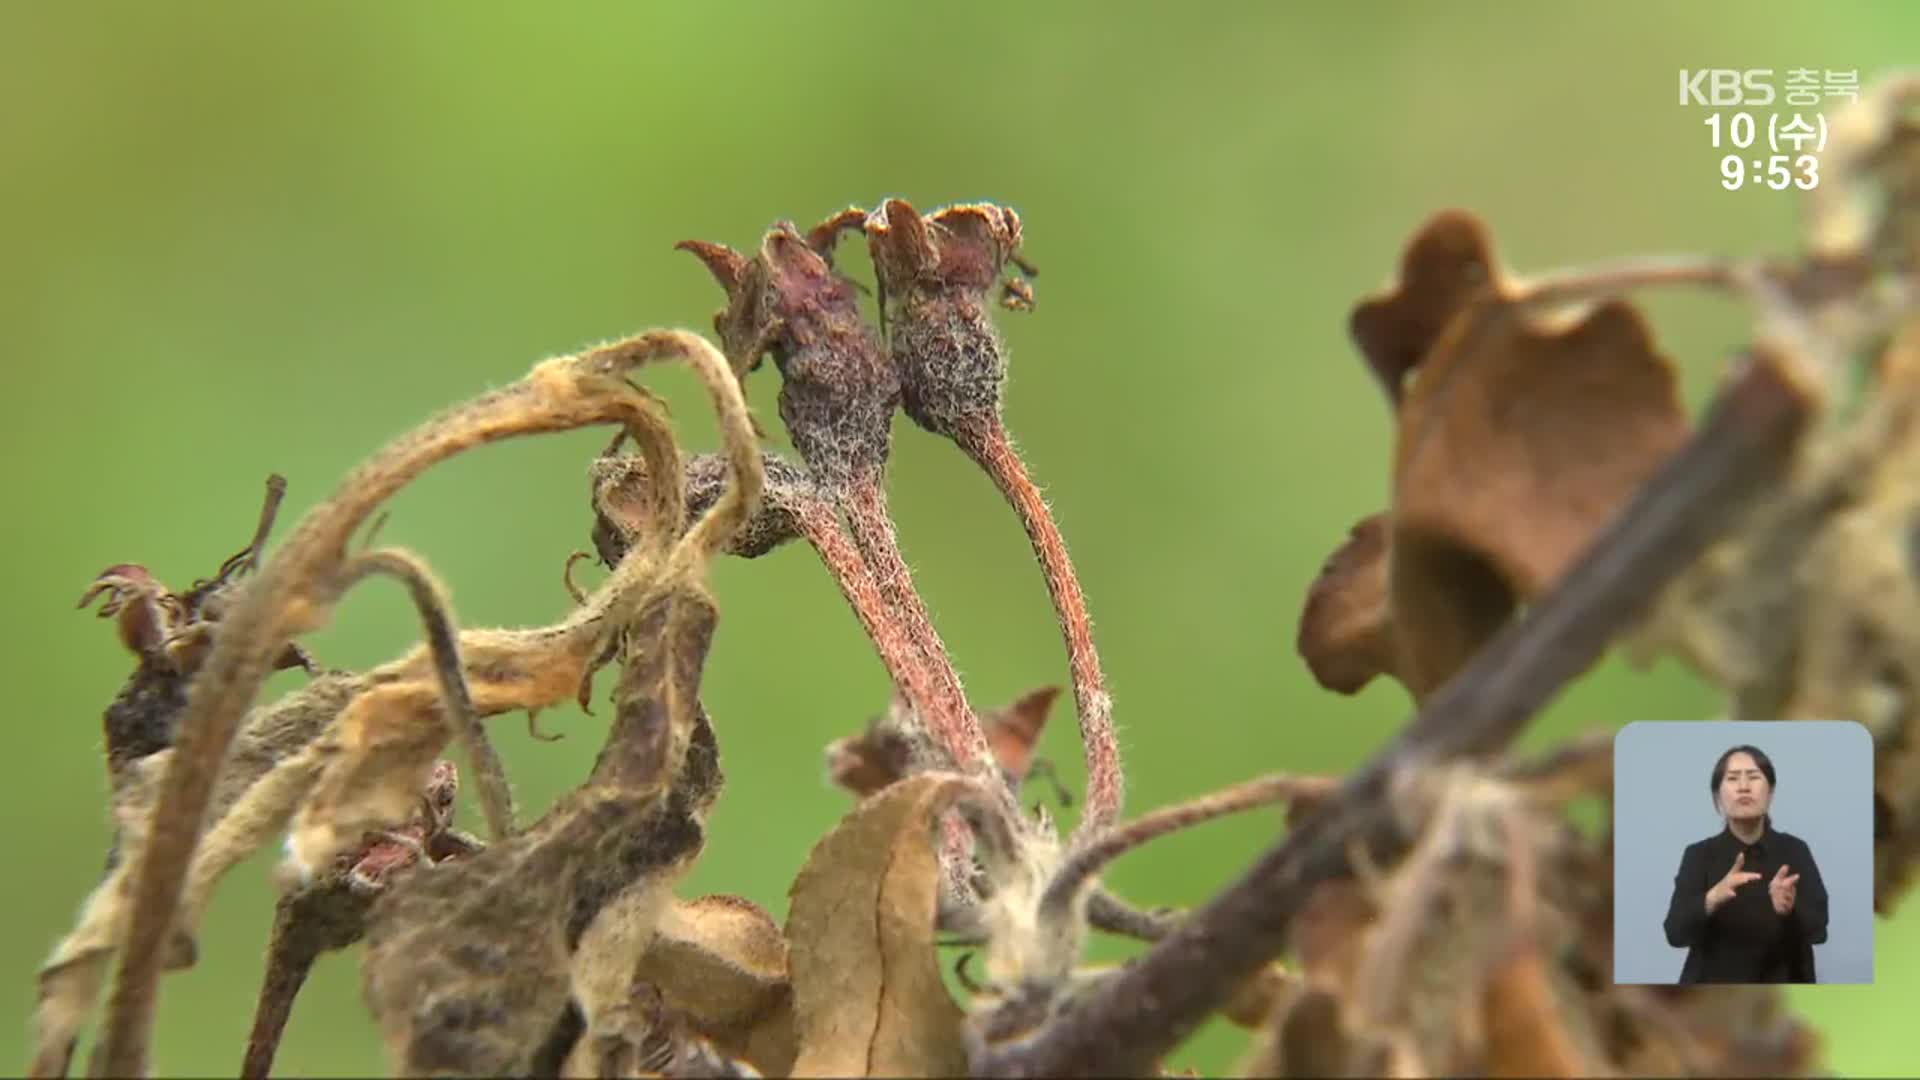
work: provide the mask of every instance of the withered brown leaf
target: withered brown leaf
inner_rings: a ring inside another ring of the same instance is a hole
[[[1378,673],[1392,673],[1419,700],[1445,682],[1526,602],[1554,583],[1619,508],[1686,439],[1689,427],[1671,362],[1656,351],[1647,324],[1626,301],[1608,300],[1569,322],[1526,313],[1523,291],[1504,286],[1491,266],[1484,228],[1468,215],[1450,211],[1431,220],[1407,249],[1400,292],[1362,304],[1355,312],[1355,335],[1397,407],[1391,508],[1380,526],[1363,520],[1311,589],[1300,627],[1300,649],[1323,686],[1351,694]]]
[[[1297,635],[1297,649],[1321,686],[1344,694],[1355,694],[1377,675],[1395,671],[1395,652],[1390,623],[1387,575],[1388,514],[1382,513],[1366,517],[1353,526],[1346,541],[1328,558],[1309,590]]]
[[[416,876],[383,897],[370,914],[365,974],[368,1003],[382,1025],[395,1068],[408,1073],[516,1074],[565,1059],[580,1035],[626,1030],[635,970],[675,884],[705,844],[704,818],[721,785],[717,741],[697,694],[718,614],[703,582],[706,567],[758,504],[765,476],[738,383],[715,351],[703,344],[692,357],[719,411],[733,477],[726,493],[681,536],[654,531],[625,556],[616,577],[632,571],[649,582],[624,629],[624,656],[610,732],[588,780],[528,830],[440,873]],[[683,473],[668,437],[665,467],[651,470],[661,489],[652,521],[683,521]]]
[[[1507,294],[1511,288],[1495,261],[1487,228],[1475,214],[1458,209],[1439,212],[1423,225],[1403,253],[1397,287],[1357,304],[1349,319],[1349,332],[1392,405],[1399,406],[1407,380],[1421,364],[1450,322],[1479,296]]]
[[[906,699],[896,693],[887,711],[870,719],[863,733],[834,740],[827,748],[827,772],[834,783],[862,799],[912,772],[940,766],[940,752],[925,735],[925,728]],[[1005,706],[979,716],[992,755],[1010,789],[1017,792],[1036,763],[1034,750],[1060,688],[1050,686],[1032,690]]]
[[[725,1053],[744,1060],[766,1075],[789,1075],[796,1055],[792,989],[788,977],[789,946],[781,928],[762,908],[738,896],[712,895],[688,901],[675,901],[666,909],[634,975],[637,982],[655,986],[665,1004],[680,1013],[697,1031]]]
[[[929,772],[908,777],[862,802],[814,848],[791,889],[787,934],[799,1049],[792,1072],[797,1076],[950,1076],[964,1073],[963,1012],[947,992],[935,945],[935,918],[941,875],[932,829],[939,812],[979,791],[976,782],[954,774]]]

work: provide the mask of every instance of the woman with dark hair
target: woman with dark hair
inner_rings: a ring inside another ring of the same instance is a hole
[[[1712,769],[1709,791],[1727,826],[1719,834],[1686,846],[1664,924],[1670,945],[1688,950],[1679,983],[1815,983],[1813,946],[1827,941],[1828,898],[1809,846],[1798,837],[1773,829],[1769,811],[1776,783],[1775,766],[1763,751],[1746,744],[1725,750]]]

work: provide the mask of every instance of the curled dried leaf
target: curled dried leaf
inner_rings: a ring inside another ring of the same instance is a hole
[[[358,697],[341,716],[337,737],[327,746],[329,761],[292,822],[286,872],[299,881],[310,881],[365,833],[398,825],[410,814],[451,734],[442,716],[439,690],[431,684],[408,683],[380,687]]]
[[[896,693],[887,711],[872,717],[863,733],[838,739],[827,746],[827,773],[833,782],[859,799],[864,799],[913,772],[931,768],[940,763],[940,758],[912,712],[912,706]]]
[[[405,878],[380,896],[369,914],[364,972],[367,1002],[383,1029],[393,1067],[404,1074],[517,1075],[527,1072],[568,1007],[573,991],[575,958],[586,930],[608,903],[636,881],[658,879],[667,888],[703,843],[703,833],[687,811],[659,792],[636,793],[589,786],[574,793],[529,828],[481,854]]]
[[[1052,705],[1060,693],[1060,687],[1050,686],[1031,690],[1003,708],[991,711],[981,718],[991,750],[1009,786],[1017,791],[1035,763],[1034,751],[1046,722]]]
[[[705,845],[704,817],[722,782],[714,731],[696,697],[717,615],[703,582],[707,565],[757,507],[764,477],[738,384],[717,354],[704,348],[691,357],[719,408],[733,480],[724,495],[682,535],[636,542],[614,574],[639,581],[635,612],[624,627],[624,653],[611,731],[588,780],[531,828],[438,874],[417,875],[385,896],[370,915],[365,976],[368,1003],[383,1027],[393,1065],[398,1071],[513,1074],[566,1059],[579,1039],[619,1035],[630,1025],[634,973],[677,882]],[[681,471],[677,463],[652,473],[674,491],[660,502],[674,511],[653,520],[679,521]]]
[[[982,796],[978,782],[951,773],[916,774],[885,788],[856,807],[813,850],[790,891],[791,906],[787,925],[798,1051],[793,1076],[853,1076],[960,1075],[967,1067],[962,1035],[963,1012],[947,993],[935,945],[935,916],[942,875],[931,831],[939,813],[959,801]]]
[[[656,331],[581,354],[544,361],[519,382],[455,408],[390,444],[349,477],[333,497],[314,509],[221,616],[221,629],[193,689],[154,815],[160,826],[149,838],[133,871],[128,925],[97,1062],[102,1071],[130,1075],[144,1073],[163,950],[177,911],[179,893],[215,785],[242,719],[287,643],[324,623],[343,586],[340,574],[351,538],[386,499],[434,464],[476,445],[533,433],[567,430],[594,423],[623,422],[644,453],[656,453],[658,473],[678,476],[680,466],[653,401],[623,378],[634,367],[665,357],[719,358],[704,340],[682,331]],[[662,507],[660,520],[679,520],[678,504]],[[590,623],[607,618],[609,611],[587,613]],[[681,494],[677,485],[661,485],[675,499]]]
[[[1299,626],[1296,646],[1319,685],[1340,693],[1355,694],[1379,674],[1392,674],[1396,662],[1388,594],[1388,514],[1373,514],[1353,526],[1345,542],[1329,557],[1310,588]]]
[[[941,753],[927,737],[909,702],[896,694],[887,711],[871,718],[862,734],[837,739],[827,747],[827,771],[833,782],[861,799],[915,771],[940,768],[947,764]],[[980,718],[995,760],[1009,788],[1017,792],[1036,763],[1033,751],[1060,688],[1044,687],[1027,693],[1006,706],[986,713]]]
[[[35,1059],[30,1071],[35,1076],[65,1075],[74,1043],[91,1010],[125,931],[130,867],[144,844],[160,781],[175,752],[165,749],[129,761],[120,768],[112,803],[116,837],[105,878],[82,903],[73,929],[56,947],[39,974],[35,1020]],[[321,676],[276,703],[256,709],[235,744],[232,755],[214,791],[210,816],[225,827],[227,836],[257,835],[259,844],[274,834],[270,822],[264,830],[248,830],[226,822],[247,794],[278,768],[289,767],[281,778],[291,779],[308,765],[292,763],[367,684],[362,676],[333,673]],[[205,899],[195,899],[246,853],[238,843],[214,843],[211,837],[195,855],[184,912],[166,957],[169,967],[192,962],[192,927]],[[289,814],[304,788],[282,784],[283,811]],[[272,802],[265,790],[253,796],[257,805]],[[268,819],[248,814],[256,822]]]
[[[1403,407],[1397,447],[1389,579],[1400,674],[1418,698],[1452,676],[1507,619],[1515,606],[1552,585],[1642,483],[1686,440],[1688,426],[1671,363],[1654,351],[1647,327],[1631,306],[1609,301],[1566,329],[1540,329],[1497,309],[1461,322],[1437,345]]]
[[[1453,319],[1479,298],[1512,294],[1512,288],[1493,255],[1490,235],[1480,218],[1464,210],[1447,210],[1429,218],[1405,248],[1395,288],[1359,303],[1350,317],[1349,332],[1393,407],[1400,405],[1408,378],[1415,373]]]
[[[1523,292],[1503,285],[1478,220],[1456,212],[1440,215],[1417,235],[1404,260],[1401,292],[1362,304],[1355,312],[1355,335],[1396,406],[1397,424],[1392,506],[1383,527],[1362,523],[1315,583],[1302,620],[1300,648],[1324,686],[1351,693],[1381,671],[1391,672],[1420,700],[1448,680],[1527,602],[1553,585],[1628,500],[1687,439],[1689,427],[1671,362],[1656,351],[1647,325],[1626,301],[1608,300],[1570,321],[1548,321],[1525,311]],[[1384,614],[1377,592],[1385,585]]]
[[[736,896],[712,895],[689,901],[674,901],[660,919],[656,934],[639,963],[635,980],[656,987],[663,1002],[681,1014],[690,1028],[725,1053],[746,1062],[766,1075],[789,1075],[796,1053],[792,991],[788,976],[788,943],[780,926],[760,907]]]

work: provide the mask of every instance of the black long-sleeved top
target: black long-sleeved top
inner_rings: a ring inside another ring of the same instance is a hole
[[[1666,937],[1673,947],[1689,949],[1679,983],[1815,983],[1813,945],[1827,941],[1828,897],[1809,846],[1800,838],[1768,827],[1752,846],[1744,843],[1729,830],[1690,845],[1684,851],[1665,922]],[[1733,898],[1708,915],[1704,904],[1707,891],[1729,873],[1737,855],[1746,853],[1742,869],[1762,876],[1736,888]],[[1773,911],[1768,884],[1783,863],[1789,875],[1799,874],[1794,908],[1784,917]]]

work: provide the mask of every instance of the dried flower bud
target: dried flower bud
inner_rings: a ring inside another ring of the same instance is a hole
[[[858,478],[880,476],[890,453],[890,421],[900,399],[899,379],[873,331],[860,314],[857,286],[838,272],[787,222],[768,231],[757,256],[750,260],[723,245],[692,241],[677,245],[701,258],[728,293],[729,305],[715,317],[715,328],[736,371],[752,371],[762,354],[771,353],[783,379],[778,408],[796,448],[819,482],[831,491],[843,491]]]
[[[99,618],[116,618],[116,631],[123,646],[136,657],[139,663],[103,716],[109,771],[117,775],[125,764],[171,747],[178,722],[186,707],[188,685],[209,651],[213,629],[223,611],[226,590],[251,568],[274,522],[286,481],[273,474],[252,542],[225,560],[212,578],[200,579],[184,592],[174,592],[154,577],[146,567],[126,562],[103,569],[76,605],[83,609],[100,600]],[[289,642],[273,662],[275,671],[299,666],[311,673],[317,671],[310,657],[298,646]]]
[[[892,358],[900,373],[903,408],[916,423],[929,431],[957,440],[971,436],[999,416],[1006,371],[1004,348],[990,317],[988,294],[1000,281],[1007,264],[1016,260],[1021,240],[1020,220],[1013,210],[991,204],[949,206],[922,217],[909,203],[893,198],[867,219],[866,230],[877,276],[886,304]],[[1030,307],[1030,289],[1017,291]]]

